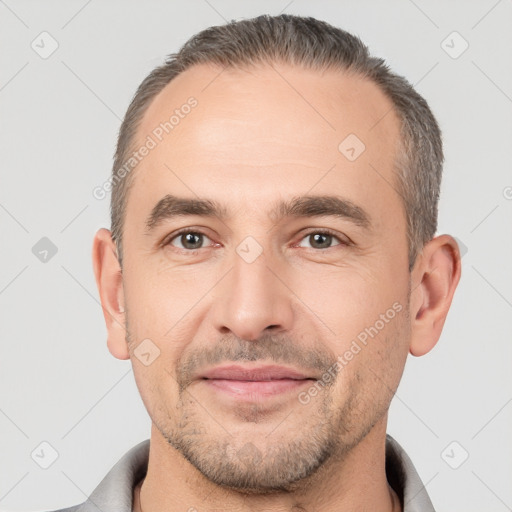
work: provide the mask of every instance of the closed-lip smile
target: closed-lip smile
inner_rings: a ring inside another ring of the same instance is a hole
[[[253,367],[231,364],[212,368],[200,374],[199,379],[217,391],[222,391],[239,399],[247,401],[254,401],[291,391],[303,386],[310,381],[317,379],[312,375],[293,368],[276,365],[262,365]]]
[[[201,374],[201,378],[206,379],[240,380],[249,381],[264,381],[284,379],[302,380],[307,379],[314,379],[314,377],[303,372],[288,367],[273,365],[260,366],[252,368],[238,365],[228,365],[213,368]]]

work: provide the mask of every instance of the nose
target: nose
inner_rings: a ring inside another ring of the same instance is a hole
[[[293,323],[292,294],[289,288],[285,285],[286,279],[282,272],[276,264],[272,265],[264,252],[251,262],[247,262],[235,252],[232,268],[216,288],[215,301],[211,313],[217,329],[223,334],[230,332],[245,340],[256,340],[262,336],[265,330],[277,332],[289,330]]]

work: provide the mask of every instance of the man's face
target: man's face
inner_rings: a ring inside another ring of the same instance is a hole
[[[213,482],[233,488],[258,491],[290,487],[332,459],[345,457],[376,424],[384,422],[389,403],[401,377],[410,335],[408,251],[403,199],[397,194],[393,166],[400,125],[388,99],[370,82],[335,71],[310,71],[276,64],[243,70],[227,70],[199,65],[181,74],[152,102],[138,131],[138,146],[178,109],[181,114],[176,124],[138,165],[126,207],[123,282],[127,324],[135,378],[146,408],[162,437]],[[194,214],[163,216],[165,203],[153,208],[168,194],[180,199],[209,201],[221,208],[222,216],[208,215],[205,207]],[[146,367],[132,353],[144,339],[152,354],[158,348],[160,355]],[[191,96],[198,102],[193,108],[179,110]],[[291,209],[278,207],[307,195]],[[313,199],[324,196],[335,199],[316,203]],[[264,368],[261,374],[241,371]],[[153,226],[146,225],[153,211]]]

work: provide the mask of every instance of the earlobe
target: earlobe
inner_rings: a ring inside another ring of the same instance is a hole
[[[114,357],[124,360],[130,358],[126,338],[124,297],[123,290],[123,279],[117,256],[116,247],[109,230],[102,228],[96,232],[93,243],[92,254],[93,267],[108,335],[107,342],[108,349]]]
[[[451,304],[454,293],[460,279],[461,269],[460,252],[457,243],[454,238],[448,235],[441,235],[426,243],[412,273],[411,308],[411,330],[410,353],[415,356],[420,356],[429,352],[435,345],[439,339]]]

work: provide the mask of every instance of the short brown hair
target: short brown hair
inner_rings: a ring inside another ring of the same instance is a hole
[[[409,270],[413,267],[416,258],[423,245],[434,237],[437,227],[438,203],[443,161],[442,139],[439,127],[427,103],[406,79],[390,71],[384,60],[370,55],[367,47],[358,37],[318,19],[283,14],[278,16],[263,15],[252,19],[236,21],[203,30],[188,40],[177,53],[170,54],[164,64],[154,69],[139,86],[130,104],[120,128],[111,178],[118,178],[117,170],[127,161],[135,143],[135,135],[148,106],[167,84],[179,74],[196,64],[213,64],[231,68],[262,63],[282,62],[307,68],[320,70],[328,68],[354,73],[373,81],[391,101],[401,123],[401,138],[395,163],[397,183],[392,185],[402,198],[407,222]],[[116,244],[119,262],[122,269],[122,237],[128,192],[134,177],[130,174],[124,178],[113,180],[111,203],[111,232]]]

